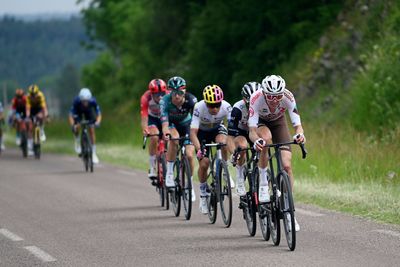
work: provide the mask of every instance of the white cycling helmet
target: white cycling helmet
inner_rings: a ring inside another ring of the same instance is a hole
[[[92,97],[91,91],[87,88],[82,88],[79,93],[79,97],[81,101],[89,101]]]
[[[242,88],[241,95],[247,100],[245,101],[249,101],[252,94],[256,91],[262,88],[261,84],[257,82],[247,82]]]
[[[265,77],[262,82],[262,88],[264,92],[271,95],[275,95],[282,94],[284,91],[286,84],[284,80],[281,76],[277,75],[271,75]]]

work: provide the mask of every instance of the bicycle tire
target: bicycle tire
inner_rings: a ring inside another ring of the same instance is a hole
[[[164,206],[166,210],[169,210],[170,203],[169,202],[169,194],[168,189],[165,184],[165,179],[167,167],[166,166],[166,157],[164,152],[161,156],[162,168],[162,189],[161,189],[163,193],[164,199]]]
[[[179,217],[180,213],[181,206],[181,202],[180,191],[181,191],[180,184],[180,165],[181,165],[179,160],[176,160],[173,167],[174,171],[174,177],[175,187],[173,188],[167,189],[169,190],[170,200],[173,212],[176,217]]]
[[[258,210],[259,212],[260,229],[261,229],[262,236],[265,241],[269,241],[271,235],[270,222],[270,216],[268,216],[268,208],[267,204],[259,204]],[[257,193],[258,195],[259,183],[259,171],[258,166],[253,173],[257,173],[254,180],[255,180]],[[269,177],[271,176],[268,173]]]
[[[159,196],[160,203],[161,207],[164,207],[165,205],[165,191],[163,179],[165,171],[165,160],[164,162],[162,156],[158,156],[160,157],[157,157],[157,166],[158,170],[157,174],[157,182],[156,191],[158,192]]]
[[[26,158],[27,158],[28,154],[27,139],[27,132],[24,130],[20,132],[21,143],[20,146],[22,150],[23,157]]]
[[[90,172],[92,173],[94,169],[93,157],[93,153],[91,144],[89,142],[88,157],[88,161]]]
[[[277,199],[276,192],[273,192],[270,204],[268,205],[270,206],[268,214],[269,218],[271,237],[272,241],[275,246],[278,246],[280,243],[281,234],[280,215],[279,204],[279,200]],[[279,186],[279,182],[280,181],[276,182],[274,177],[269,173],[271,180],[270,179],[271,184],[276,184],[277,186],[277,190],[280,190]]]
[[[215,184],[213,181],[212,183],[209,188],[210,188],[210,192],[208,197],[207,195],[208,216],[211,224],[213,224],[216,222],[217,214],[217,196],[216,191]]]
[[[226,228],[230,227],[232,220],[232,193],[230,181],[230,177],[227,165],[225,161],[221,160],[218,163],[218,170],[217,174],[218,184],[219,185],[218,190],[219,199],[221,212],[221,216],[224,224],[225,224]]]
[[[294,210],[294,205],[293,198],[291,190],[290,182],[288,174],[284,171],[282,171],[279,181],[280,181],[280,188],[281,192],[280,201],[280,208],[283,216],[283,222],[285,233],[286,238],[289,249],[292,251],[296,248],[296,238]]]
[[[183,204],[185,219],[190,221],[192,209],[192,185],[191,176],[192,176],[190,167],[189,162],[186,156],[185,155],[182,159],[181,170],[181,195]]]
[[[87,133],[83,132],[81,138],[81,148],[82,158],[84,165],[85,171],[88,172],[89,170],[89,164],[88,160],[89,160],[88,148],[89,144],[88,137]]]

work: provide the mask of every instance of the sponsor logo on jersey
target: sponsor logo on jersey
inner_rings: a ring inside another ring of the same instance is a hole
[[[254,111],[252,107],[250,107],[249,110],[249,117],[253,117],[254,113]]]
[[[298,115],[299,115],[299,113],[297,108],[296,106],[293,110],[294,113]]]
[[[255,93],[251,98],[251,104],[253,105],[256,101],[262,94],[262,91],[259,91]]]
[[[195,109],[193,113],[193,116],[199,117],[199,110],[197,109]]]

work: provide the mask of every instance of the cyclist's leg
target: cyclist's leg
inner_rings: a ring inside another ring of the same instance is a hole
[[[260,154],[259,167],[260,180],[259,187],[259,196],[260,202],[268,202],[270,198],[269,196],[268,189],[268,176],[267,171],[268,161],[268,157],[267,153],[268,149],[264,147]],[[271,143],[272,135],[270,130],[267,126],[263,124],[259,124],[259,126],[257,130],[257,132],[260,138],[264,139],[267,143]]]
[[[240,196],[244,196],[246,194],[244,182],[244,172],[243,168],[246,161],[246,151],[242,151],[238,160],[236,166],[236,171],[237,187],[237,191]],[[247,148],[248,143],[246,137],[239,135],[234,139],[235,147],[236,148],[240,148],[242,149]]]
[[[200,187],[200,197],[206,196],[207,194],[207,174],[210,162],[209,157],[210,149],[205,147],[206,151],[206,156],[199,160],[198,177],[199,177]],[[213,132],[207,132],[200,130],[199,129],[197,136],[201,143],[203,140],[207,143],[210,143],[213,139],[214,135]]]
[[[168,146],[166,158],[167,158],[167,167],[166,180],[166,184],[169,188],[174,186],[174,178],[173,169],[176,158],[178,142],[177,140],[172,140],[168,141]],[[171,126],[169,130],[170,130],[170,134],[172,138],[179,138],[179,134],[177,130],[176,130],[174,126]]]
[[[227,137],[228,133],[225,127],[226,126],[221,125],[218,129],[217,131],[217,135],[216,135],[214,140],[216,143],[220,143],[227,144]],[[227,161],[228,157],[228,146],[223,146],[221,150],[222,152],[222,156],[225,161]]]

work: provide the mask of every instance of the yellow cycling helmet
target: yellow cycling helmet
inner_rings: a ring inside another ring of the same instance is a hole
[[[211,104],[220,103],[223,101],[223,92],[221,88],[217,85],[209,85],[205,87],[203,91],[203,96],[204,100],[207,104]]]
[[[29,94],[34,95],[32,94],[37,94],[39,91],[39,87],[35,84],[33,84],[29,86],[28,90]]]

